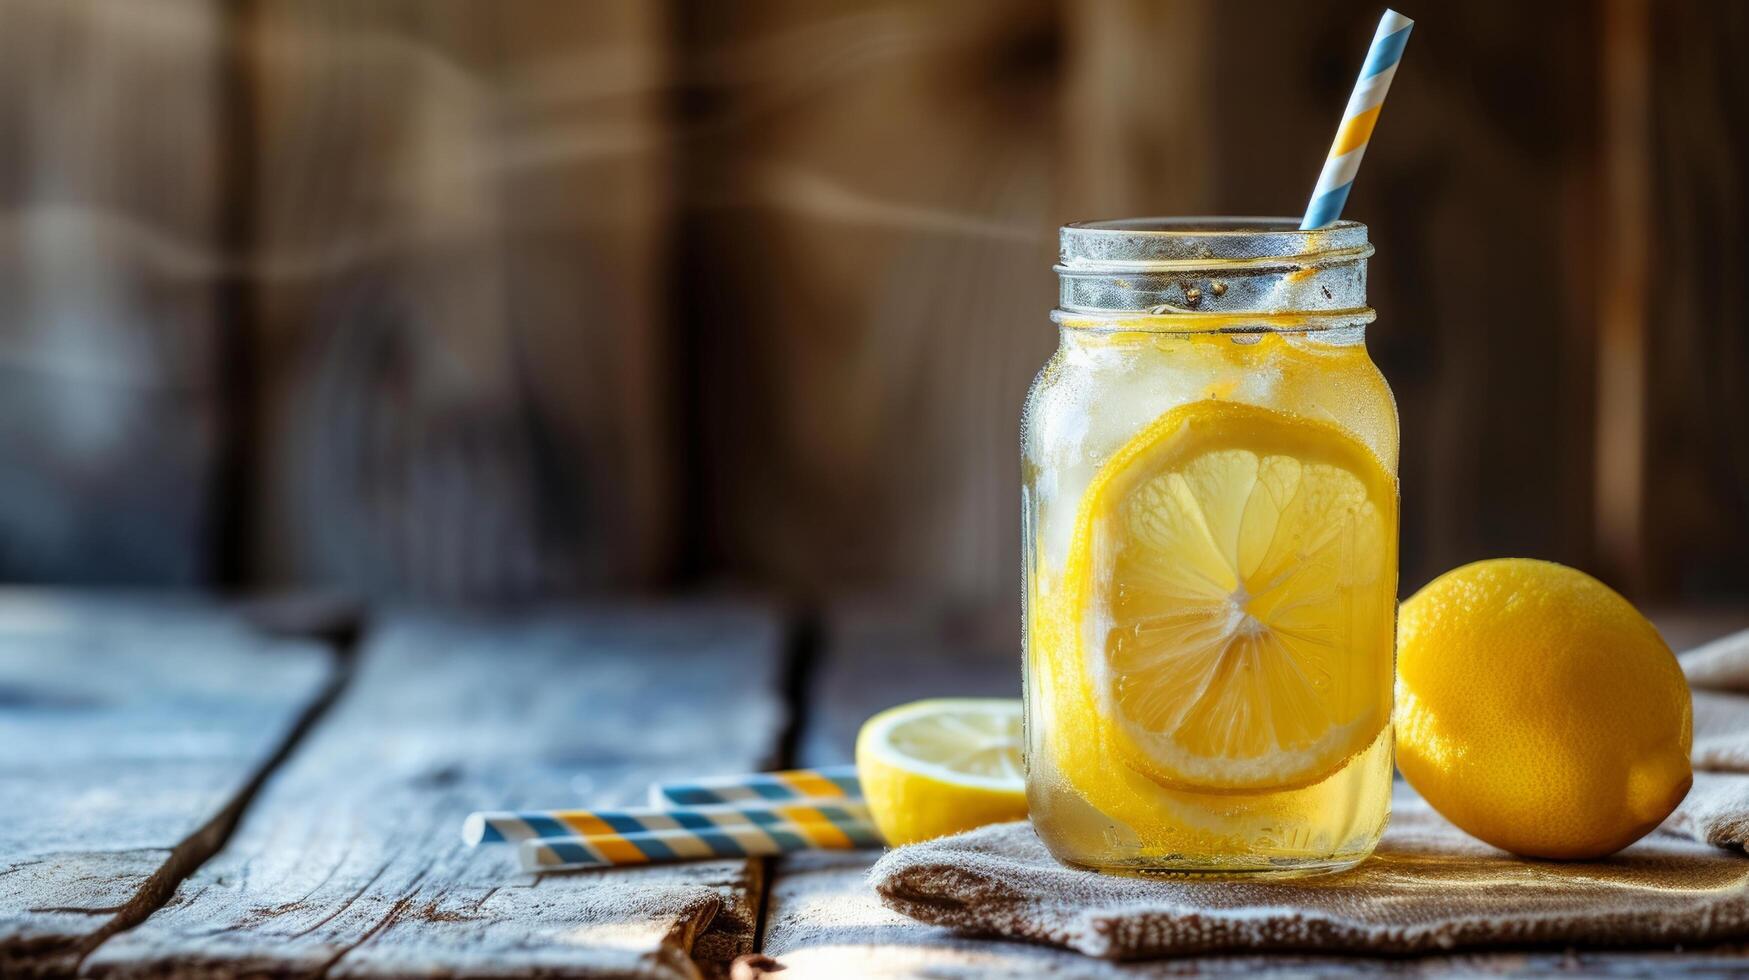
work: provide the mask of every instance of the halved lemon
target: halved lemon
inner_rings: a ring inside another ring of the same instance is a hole
[[[1248,405],[1204,400],[1170,411],[1131,440],[1094,478],[1083,499],[1075,542],[1063,577],[1071,643],[1078,652],[1063,666],[1078,674],[1080,691],[1061,691],[1058,713],[1081,717],[1057,729],[1065,738],[1095,739],[1134,771],[1167,788],[1207,792],[1251,792],[1307,786],[1324,778],[1376,739],[1390,716],[1396,575],[1397,485],[1367,448],[1334,426]],[[1059,757],[1081,757],[1087,750],[1059,743]]]
[[[945,835],[988,824],[1025,818],[1027,811],[1022,762],[1022,711],[1018,699],[927,699],[888,709],[868,719],[859,732],[856,748],[857,773],[874,821],[889,844],[898,845]]]

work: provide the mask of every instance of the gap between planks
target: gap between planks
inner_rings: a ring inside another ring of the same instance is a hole
[[[777,607],[721,602],[551,609],[552,616],[396,616],[374,622],[343,694],[254,800],[225,847],[181,884],[178,895],[147,921],[99,948],[82,968],[99,976],[393,974],[545,975],[643,972],[668,976],[716,976],[754,944],[764,865],[746,861],[536,877],[524,888],[502,890],[502,862],[460,847],[450,815],[490,805],[527,806],[579,792],[640,797],[651,779],[754,769],[773,763],[785,726],[783,673],[790,620]],[[449,927],[459,906],[479,907],[487,892],[492,910],[465,928]],[[341,838],[330,832],[336,807],[358,823]],[[365,881],[385,864],[394,866],[394,882]],[[325,863],[346,867],[311,890]],[[378,855],[351,855],[349,840]],[[413,892],[432,901],[400,902]]]
[[[370,634],[359,618],[338,626],[318,603],[314,611],[292,603],[262,607],[253,618],[265,632],[297,635],[324,644],[335,659],[336,670],[321,693],[301,713],[292,728],[231,801],[200,828],[172,848],[170,857],[154,872],[133,899],[120,908],[112,920],[71,951],[68,972],[77,973],[92,953],[112,938],[139,925],[173,898],[181,884],[224,849],[264,786],[299,748],[355,679],[362,638]],[[823,652],[824,632],[822,613],[813,607],[790,608],[784,622],[780,696],[788,717],[763,764],[767,769],[797,766],[801,742],[814,715],[807,702]],[[760,954],[772,892],[773,858],[755,858],[748,880],[758,891],[751,955]],[[728,973],[733,964],[698,954],[697,943],[711,927],[706,923],[688,949],[696,967],[707,977]],[[324,973],[345,954],[341,953],[317,974]]]
[[[824,653],[824,611],[817,606],[810,604],[791,608],[786,622],[782,697],[787,714],[785,726],[778,739],[768,768],[783,769],[797,767],[803,736],[814,715],[809,706],[809,695]],[[752,946],[747,956],[737,958],[736,963],[746,959],[758,960],[763,958],[776,858],[756,858],[760,868],[756,878],[760,890]],[[737,973],[731,963],[731,976]]]
[[[222,850],[265,783],[286,762],[345,689],[354,673],[356,647],[364,631],[364,621],[348,610],[337,612],[328,604],[305,605],[301,599],[269,601],[245,607],[258,629],[270,635],[297,637],[327,647],[336,668],[322,691],[306,706],[271,754],[262,762],[233,798],[202,826],[174,846],[165,862],[148,877],[134,897],[119,907],[110,920],[71,950],[67,973],[76,976],[86,959],[106,941],[140,924],[173,897],[181,883]],[[58,969],[52,961],[39,968],[52,976]]]

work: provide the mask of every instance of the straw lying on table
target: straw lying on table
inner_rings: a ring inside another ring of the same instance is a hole
[[[476,812],[465,820],[462,832],[466,844],[516,843],[522,868],[540,871],[724,857],[762,856],[817,849],[847,849],[878,846],[883,842],[870,817],[852,766],[829,769],[760,773],[676,783],[659,783],[651,787],[652,807]],[[676,800],[710,801],[695,805],[677,805]]]
[[[787,821],[720,826],[706,832],[685,828],[621,834],[523,840],[518,846],[519,865],[525,870],[540,871],[724,857],[766,856],[805,850],[839,850],[879,846],[883,842],[870,822],[854,819],[833,807],[818,808],[833,819],[814,821]]]
[[[751,806],[719,805],[677,808],[633,808],[593,810],[485,811],[472,814],[464,821],[463,838],[467,844],[514,842],[531,839],[608,835],[674,830],[710,831],[723,828],[756,827],[787,823],[821,823],[868,826],[870,820],[866,804],[859,801],[839,800],[835,805],[813,806],[798,803]]]
[[[684,782],[659,782],[651,785],[650,800],[652,806],[660,807],[744,803],[766,800],[784,800],[846,798],[861,798],[861,788],[853,765],[815,769],[793,770],[701,779]]]

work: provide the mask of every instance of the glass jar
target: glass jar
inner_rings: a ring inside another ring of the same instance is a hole
[[[1061,229],[1059,348],[1034,380],[1022,418],[1027,781],[1032,820],[1041,838],[1061,860],[1101,869],[1233,873],[1306,873],[1352,867],[1372,851],[1389,817],[1398,531],[1398,420],[1391,391],[1365,351],[1367,228],[1353,221],[1302,232],[1291,219],[1133,219],[1068,225]]]

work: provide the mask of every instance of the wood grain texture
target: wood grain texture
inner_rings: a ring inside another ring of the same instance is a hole
[[[104,936],[144,918],[194,866],[214,851],[247,791],[335,675],[336,666],[324,649],[301,642],[265,639],[236,616],[203,602],[72,599],[55,593],[0,592],[0,872],[0,973],[65,973]]]
[[[627,0],[496,4],[449,0],[251,0],[243,25],[255,110],[252,288],[255,296],[250,357],[259,389],[251,420],[259,479],[251,570],[270,584],[319,582],[376,596],[503,597],[649,583],[664,567],[666,436],[660,255],[666,221],[666,144],[661,115],[666,66],[660,6]]]
[[[215,117],[220,8],[209,0],[169,0],[154,4],[5,0],[0,6],[0,208],[0,580],[174,586],[205,584],[211,577],[212,503],[207,495],[223,436],[213,278],[218,270],[216,157],[222,136]]]
[[[864,879],[877,851],[790,856],[773,863],[762,951],[783,969],[768,976],[785,980],[848,976],[914,977],[1020,975],[1085,978],[1271,974],[1337,976],[1420,975],[1457,976],[1488,974],[1535,976],[1559,971],[1588,976],[1709,976],[1739,973],[1749,965],[1749,947],[1727,946],[1709,949],[1608,952],[1549,950],[1388,959],[1318,956],[1217,956],[1137,963],[1108,963],[1063,950],[956,934],[912,921],[882,906]],[[825,650],[814,671],[800,743],[804,764],[826,764],[847,759],[858,725],[875,711],[910,698],[951,694],[1018,694],[1020,667],[1017,641],[983,613],[957,614],[945,606],[845,603],[827,618]],[[1748,613],[1738,608],[1708,611],[1666,610],[1654,616],[1662,632],[1679,650],[1743,628]],[[747,976],[762,975],[754,964],[747,965]]]
[[[1642,548],[1648,589],[1663,595],[1742,596],[1749,587],[1743,556],[1749,553],[1749,330],[1749,281],[1742,273],[1749,261],[1749,73],[1740,54],[1749,41],[1749,7],[1687,0],[1654,4],[1650,17],[1650,238],[1648,258],[1645,482]]]
[[[1190,215],[1210,212],[1219,176],[1218,160],[1209,141],[1217,126],[1215,95],[1228,53],[1225,47],[1210,42],[1215,4],[1207,0],[1101,0],[1089,3],[1062,2],[1059,15],[1064,54],[1060,77],[1063,123],[1057,146],[1059,212],[1069,221],[1145,215]]]
[[[844,599],[832,605],[825,616],[820,655],[802,702],[806,717],[797,745],[797,764],[811,767],[853,762],[855,739],[862,722],[878,710],[921,698],[961,696],[1019,697],[1022,671],[1018,620],[1004,603],[970,606],[886,599]]]
[[[1601,129],[1599,150],[1603,203],[1598,261],[1599,293],[1596,340],[1594,521],[1600,565],[1627,589],[1641,590],[1646,586],[1645,525],[1649,257],[1652,253],[1651,171],[1651,5],[1644,0],[1609,0],[1598,5],[1601,24],[1599,44]]]
[[[226,849],[181,885],[171,902],[140,926],[106,943],[87,962],[87,971],[105,977],[174,976],[694,976],[693,955],[723,961],[752,948],[761,865],[744,860],[539,876],[520,874],[506,848],[462,846],[460,822],[471,810],[640,801],[651,779],[746,771],[770,760],[785,713],[778,696],[779,628],[772,616],[738,607],[671,607],[530,615],[509,619],[460,619],[411,614],[392,619],[367,640],[348,690],[261,794]]]
[[[696,561],[813,595],[830,588],[883,582],[952,595],[1008,594],[1019,579],[1018,423],[1025,388],[1055,344],[1049,312],[1056,217],[1052,210],[1055,45],[1052,9],[1030,0],[964,5],[868,0],[828,5],[765,0],[759,3],[690,5],[683,59],[698,80],[685,169],[690,214],[680,244],[692,292],[676,323],[699,378],[694,437],[703,440]]]

